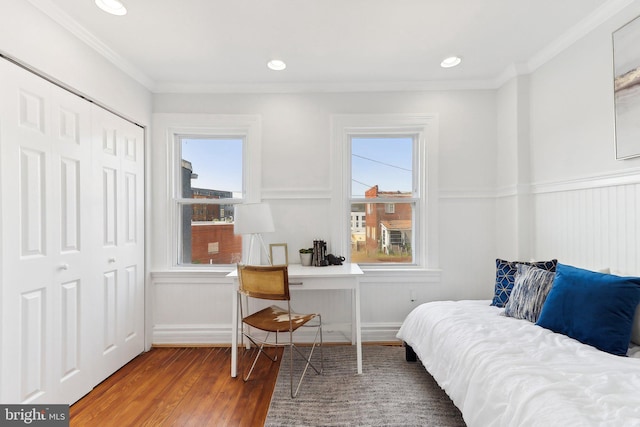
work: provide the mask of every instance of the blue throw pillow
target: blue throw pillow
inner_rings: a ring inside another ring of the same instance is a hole
[[[606,352],[623,356],[627,353],[631,334],[632,324],[636,307],[640,301],[640,277],[624,277],[590,271],[562,264],[558,264],[554,282],[541,311],[537,324],[552,331],[563,334]]]
[[[517,264],[531,265],[548,271],[555,272],[557,260],[555,259],[549,261],[533,262],[508,261],[500,259],[496,259],[496,275],[493,299],[491,305],[499,307],[505,307],[515,282],[515,276],[517,272]]]

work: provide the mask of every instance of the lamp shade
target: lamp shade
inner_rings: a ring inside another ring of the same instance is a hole
[[[250,204],[239,204],[234,206],[234,234],[255,234],[271,232],[275,232],[270,206],[265,203],[254,203]]]

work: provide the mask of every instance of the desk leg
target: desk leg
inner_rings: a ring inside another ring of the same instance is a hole
[[[232,293],[232,335],[231,339],[232,343],[231,352],[231,377],[237,377],[237,363],[238,341],[237,337],[238,325],[238,294],[234,286]]]
[[[357,360],[357,373],[362,375],[362,348],[361,325],[360,300],[360,290],[359,281],[357,278],[354,291],[355,295],[354,301],[355,303],[355,311],[356,333]]]

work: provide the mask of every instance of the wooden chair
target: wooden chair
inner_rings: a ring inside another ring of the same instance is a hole
[[[238,264],[238,277],[240,298],[238,298],[240,316],[242,320],[242,328],[241,345],[244,349],[244,336],[259,349],[248,373],[244,376],[244,362],[242,371],[244,381],[248,380],[260,355],[263,354],[273,362],[277,360],[277,353],[272,357],[265,351],[265,347],[289,347],[289,361],[291,397],[295,398],[298,394],[303,379],[310,365],[317,374],[321,374],[323,369],[322,340],[322,323],[320,314],[304,314],[296,313],[291,310],[288,275],[288,269],[286,265],[272,266],[251,266]],[[294,343],[292,334],[301,327],[311,327],[316,328],[313,343],[307,357]],[[248,300],[255,299],[278,301],[287,301],[286,309],[273,305],[245,315],[242,295]],[[303,358],[306,363],[294,392],[293,377],[293,362],[294,352]],[[316,368],[310,361],[317,346],[320,350],[320,369]],[[280,343],[278,334],[286,334],[286,339]],[[267,335],[261,338],[256,335],[261,332]],[[272,333],[276,335],[274,340],[269,340]]]

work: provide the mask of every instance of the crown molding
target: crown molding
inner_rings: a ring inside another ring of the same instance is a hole
[[[466,90],[492,90],[496,88],[495,83],[491,78],[486,80],[458,80],[399,82],[347,82],[325,83],[317,82],[273,84],[269,83],[239,84],[207,84],[163,83],[158,83],[154,88],[154,93],[333,93],[366,92],[392,92],[415,91],[443,91]]]
[[[565,32],[557,39],[540,51],[527,61],[528,72],[532,72],[552,59],[612,17],[634,2],[634,0],[609,0],[577,24]]]
[[[28,0],[31,4],[68,31],[81,41],[89,46],[115,66],[153,93],[155,86],[155,82],[144,73],[128,61],[114,51],[85,28],[49,0]]]

